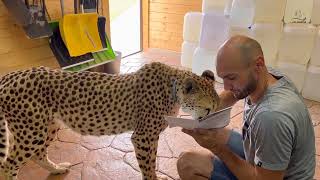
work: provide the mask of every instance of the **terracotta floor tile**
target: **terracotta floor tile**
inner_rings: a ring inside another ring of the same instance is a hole
[[[320,178],[320,156],[316,156],[316,167],[314,179],[319,180]]]
[[[153,59],[164,61],[169,60],[180,60],[180,53],[174,52],[175,51],[170,51],[159,49],[149,49],[145,52],[141,53],[142,58]],[[138,54],[137,56],[139,56]]]
[[[128,133],[126,133],[120,134],[115,136],[111,145],[111,147],[124,152],[130,152],[134,151],[134,149],[133,145],[131,141],[131,138],[132,132]]]
[[[186,134],[181,131],[181,128],[177,127],[173,127],[175,128],[167,128],[163,133],[164,138],[165,136],[165,140],[166,140],[171,152],[173,153],[173,157],[179,157],[180,154],[185,151],[192,150],[198,150],[202,149],[195,141],[192,137]]]
[[[18,178],[28,180],[28,179],[31,180],[35,179],[37,177],[43,179],[47,179],[50,174],[48,171],[41,167],[37,164],[31,161],[30,161],[21,169],[18,175]],[[54,176],[53,178],[55,178]]]
[[[70,129],[63,129],[58,132],[58,140],[64,142],[79,143],[80,143],[81,137],[81,135],[75,132]]]
[[[316,141],[316,155],[320,156],[320,138],[316,138],[315,143]]]
[[[134,180],[142,178],[141,177],[140,173],[133,169],[131,166],[124,162],[124,157],[125,153],[112,148],[105,148],[97,150],[91,151],[88,155],[86,161],[84,162],[84,166],[82,170],[82,178],[88,180],[94,180],[92,179],[99,180],[97,179],[104,180],[121,180],[130,179]]]
[[[313,122],[314,126],[320,125],[320,103],[314,102],[313,102],[311,107],[308,108]]]
[[[157,170],[162,173],[173,179],[178,179],[179,177],[178,173],[177,172],[177,168],[176,164],[177,162],[177,158],[170,158],[158,157],[157,160],[158,165],[158,169]]]
[[[130,68],[127,72],[128,73],[130,73],[135,72],[141,68],[141,67],[134,66]]]
[[[309,108],[308,108],[310,113],[313,114],[320,114],[320,103],[316,102],[313,102],[312,106]]]
[[[126,153],[124,157],[124,162],[130,166],[135,170],[140,172],[140,171],[137,159],[136,160],[135,152],[128,152],[130,153]]]
[[[42,168],[38,165],[33,162],[29,162],[22,168],[19,174],[18,178],[22,180],[67,180],[81,180],[81,172],[83,165],[82,163],[71,167],[68,173],[60,175],[50,175],[50,173],[46,170]]]
[[[158,149],[157,156],[160,157],[164,157],[171,158],[173,157],[173,153],[169,146],[169,145],[166,139],[165,133],[162,133],[160,136],[158,144]]]
[[[116,135],[112,135],[110,136],[102,136],[98,137],[90,136],[83,136],[82,135],[80,144],[84,147],[90,150],[100,149],[101,148],[105,148],[110,146],[115,136]]]
[[[314,127],[315,135],[316,138],[320,138],[320,125]]]
[[[140,62],[142,61],[136,62],[138,61],[134,62],[131,62],[129,59],[128,61],[125,65],[125,66],[136,67],[141,67],[145,64],[148,62]]]
[[[71,143],[59,142],[58,141],[53,143],[49,146],[48,154],[49,152],[49,159],[54,162],[57,163],[70,162],[68,163],[74,164],[78,164],[83,162],[86,158],[86,156],[89,151],[89,150],[79,144],[75,143]]]
[[[123,74],[127,73],[130,69],[132,67],[123,65],[122,67],[121,65],[120,72],[122,74]]]
[[[316,102],[311,100],[305,99],[304,99],[304,101],[307,107],[309,108]]]
[[[312,122],[314,126],[319,126],[320,124],[320,114],[313,113],[315,114],[311,114],[311,116]]]

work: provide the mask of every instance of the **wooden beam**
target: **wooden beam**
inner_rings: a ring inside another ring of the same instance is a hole
[[[143,51],[144,51],[149,48],[149,0],[142,0],[142,47]]]
[[[102,12],[102,14],[105,18],[106,16],[106,24],[105,26],[107,35],[108,35],[110,43],[111,43],[111,38],[110,23],[110,13],[109,4],[109,0],[101,0]]]

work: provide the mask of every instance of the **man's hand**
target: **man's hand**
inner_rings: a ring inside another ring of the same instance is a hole
[[[211,151],[215,154],[218,155],[221,148],[221,147],[226,145],[230,135],[231,130],[226,128],[221,128],[219,129],[196,129],[192,130],[182,129],[182,133],[183,132],[193,137],[198,144],[203,147],[210,150]]]

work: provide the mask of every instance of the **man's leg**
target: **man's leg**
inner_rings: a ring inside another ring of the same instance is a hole
[[[216,157],[209,151],[190,151],[181,154],[178,160],[177,165],[178,172],[182,180],[194,179],[195,180],[209,179],[218,180],[232,180],[236,178],[227,167],[220,159]],[[232,151],[237,154],[241,157],[244,158],[243,146],[242,141],[242,135],[234,131],[231,131],[229,139],[227,144]]]
[[[212,171],[213,169],[213,165],[212,160],[214,156],[210,151],[203,149],[205,150],[197,151],[189,151],[181,153],[177,162],[177,169],[181,180],[208,180],[211,176]]]

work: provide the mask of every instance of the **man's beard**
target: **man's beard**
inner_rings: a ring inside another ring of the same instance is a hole
[[[238,100],[243,99],[250,95],[250,94],[256,90],[257,86],[257,80],[252,73],[250,73],[248,78],[249,80],[248,79],[248,83],[242,90],[238,90],[235,92],[233,92],[235,98],[240,99]]]

